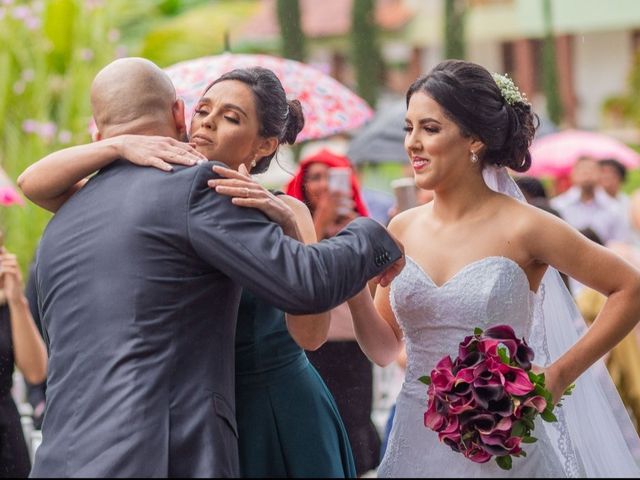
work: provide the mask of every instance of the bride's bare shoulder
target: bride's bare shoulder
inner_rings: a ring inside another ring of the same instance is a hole
[[[429,203],[408,209],[394,216],[389,223],[388,230],[397,235],[401,235],[403,233],[411,226],[416,225],[416,222],[423,220],[427,217],[432,207],[430,203]]]
[[[533,232],[537,232],[546,227],[563,223],[559,215],[551,206],[542,205],[532,205],[504,195],[499,194],[497,211],[501,214],[502,218],[508,222],[512,229],[517,227],[524,233],[529,234]]]

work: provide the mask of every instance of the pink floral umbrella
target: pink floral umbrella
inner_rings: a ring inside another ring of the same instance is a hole
[[[178,95],[184,99],[189,118],[197,101],[208,84],[224,73],[237,68],[260,66],[272,70],[281,81],[288,97],[292,99],[296,98],[301,102],[305,116],[305,126],[298,137],[297,142],[325,137],[359,127],[372,117],[373,112],[364,100],[336,80],[313,67],[296,61],[267,55],[234,54],[225,53],[217,56],[203,57],[178,63],[165,69],[175,85]]]
[[[0,167],[0,206],[8,206],[16,204],[20,205],[24,205],[24,200],[19,194],[11,181],[5,172]]]
[[[601,133],[570,129],[555,133],[549,134],[534,141],[530,150],[532,157],[532,165],[527,174],[538,176],[564,177],[569,174],[574,163],[582,156],[590,156],[598,159],[613,158],[619,161],[631,169],[640,167],[640,154],[617,139]]]

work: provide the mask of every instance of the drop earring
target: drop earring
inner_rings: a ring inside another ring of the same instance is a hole
[[[476,152],[471,151],[470,161],[475,164],[476,163],[480,160],[479,159],[476,153]]]

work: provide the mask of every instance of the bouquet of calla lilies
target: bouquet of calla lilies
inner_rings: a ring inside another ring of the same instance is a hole
[[[527,456],[521,445],[537,441],[532,435],[535,416],[540,415],[543,420],[550,422],[558,421],[554,414],[551,394],[545,387],[544,373],[537,374],[532,371],[533,352],[524,339],[518,339],[512,328],[506,325],[498,325],[483,331],[477,328],[459,344],[458,357],[452,361],[450,356],[443,357],[432,371],[430,376],[422,376],[419,380],[428,385],[428,408],[424,415],[424,425],[437,432],[440,440],[472,461],[483,464],[494,457],[500,467],[508,471],[512,466],[512,457]],[[571,394],[573,384],[564,394]]]

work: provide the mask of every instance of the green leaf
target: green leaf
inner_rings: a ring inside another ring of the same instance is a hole
[[[541,414],[542,419],[548,422],[556,422],[557,418],[549,408],[546,408]]]
[[[504,469],[505,470],[510,470],[512,467],[512,460],[510,455],[506,455],[502,456],[496,457],[496,462],[500,468]]]
[[[509,365],[510,363],[510,359],[509,352],[507,348],[503,346],[499,346],[497,350],[498,354],[500,358],[503,363]]]
[[[483,331],[481,328],[477,327],[474,330],[474,335],[478,336],[482,335]]]
[[[575,384],[571,384],[564,392],[563,395],[570,395],[573,393],[573,389],[574,391],[576,385]]]
[[[537,440],[537,438],[530,436],[526,436],[522,438],[522,443],[528,444],[535,443]]]
[[[534,423],[532,419],[525,417],[524,416],[521,420],[529,430],[535,429],[534,428]]]
[[[426,376],[421,376],[418,380],[426,385],[430,385],[431,384],[431,380],[430,376],[424,375]]]
[[[514,423],[512,427],[511,436],[523,437],[526,432],[526,427],[524,423],[524,422],[519,420]]]
[[[551,403],[552,401],[552,396],[550,392],[542,385],[536,384],[534,388],[534,392],[538,395],[542,396],[548,402],[546,403]]]

